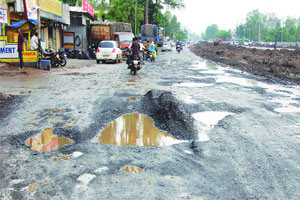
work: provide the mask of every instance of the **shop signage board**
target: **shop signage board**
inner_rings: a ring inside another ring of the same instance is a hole
[[[13,63],[18,63],[19,61],[17,47],[17,43],[7,43],[7,36],[0,36],[0,62]],[[37,60],[37,51],[24,51],[23,54],[23,60],[25,64],[36,64]]]
[[[60,22],[67,24],[70,24],[70,19],[66,19],[68,18],[65,16],[70,16],[70,11],[68,6],[66,7],[61,1],[57,0],[39,0],[40,8],[40,13],[41,17]],[[37,5],[37,0],[24,0],[25,6],[24,10],[27,11],[27,15],[29,19],[37,19],[37,9],[39,8]]]
[[[94,7],[87,1],[89,0],[82,0],[82,10],[87,12],[88,13],[92,16],[94,17]]]
[[[7,16],[7,10],[2,8],[0,8],[0,25],[2,23],[3,24],[7,24],[8,23]]]

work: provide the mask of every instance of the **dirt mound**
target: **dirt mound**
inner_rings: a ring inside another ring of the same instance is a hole
[[[180,101],[169,92],[160,90],[150,90],[142,99],[143,108],[148,112],[149,116],[153,118],[155,122],[158,122],[158,126],[164,130],[168,131],[171,134],[178,139],[182,139],[186,140],[197,139],[197,133],[194,127],[194,120],[190,113],[188,112]]]
[[[207,59],[212,60],[216,62],[225,64],[247,71],[256,75],[265,76],[265,77],[274,78],[286,81],[291,81],[300,84],[300,50],[293,51],[284,49],[279,50],[267,49],[267,50],[252,48],[247,48],[239,46],[226,45],[222,44],[218,45],[211,44],[204,42],[200,43],[202,44],[192,46],[191,49],[195,54]]]

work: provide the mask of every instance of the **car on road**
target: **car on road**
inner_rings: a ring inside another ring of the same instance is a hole
[[[100,42],[96,53],[96,61],[98,65],[101,62],[111,61],[115,63],[118,62],[122,62],[122,51],[119,47],[116,41],[109,40],[105,40]]]
[[[162,51],[172,51],[171,43],[167,41],[165,42],[164,42],[162,47]]]

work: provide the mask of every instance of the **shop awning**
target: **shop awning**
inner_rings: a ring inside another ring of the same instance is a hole
[[[22,20],[24,21],[17,22],[11,25],[10,25],[6,27],[15,28],[19,28],[20,27],[27,22],[27,20]],[[38,24],[37,20],[31,19],[28,20],[28,21],[35,25],[37,26]]]

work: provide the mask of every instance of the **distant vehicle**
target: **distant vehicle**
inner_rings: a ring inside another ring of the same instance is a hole
[[[162,47],[162,51],[172,51],[171,44],[170,42],[164,42]]]
[[[98,46],[98,45],[101,41],[114,40],[116,41],[123,52],[123,56],[126,57],[127,52],[126,51],[132,42],[134,35],[132,32],[131,24],[130,23],[118,22],[111,22],[107,23],[101,22],[95,22],[91,24],[90,32],[91,40],[91,44],[89,45],[93,45]]]
[[[97,47],[96,60],[97,64],[101,63],[99,62],[102,61],[102,62],[109,61],[113,61],[114,63],[123,61],[122,60],[122,52],[118,45],[116,41],[111,40],[108,40],[100,42],[98,49]]]
[[[239,45],[240,44],[239,41],[234,41],[233,44],[235,45]]]
[[[213,41],[214,40],[210,39],[209,38],[208,43],[213,43]]]
[[[249,44],[246,40],[243,44],[245,46],[249,46]]]
[[[128,54],[129,55],[128,51],[128,47],[132,44],[132,41],[134,37],[133,33],[129,32],[115,32],[113,35],[113,40],[117,42],[118,45],[122,51],[122,54],[123,58],[127,58]]]
[[[173,46],[174,48],[175,44],[172,40],[170,43],[172,48]]]
[[[145,24],[141,26],[141,40],[144,41],[154,41],[157,45],[158,39],[158,26],[154,24]]]

